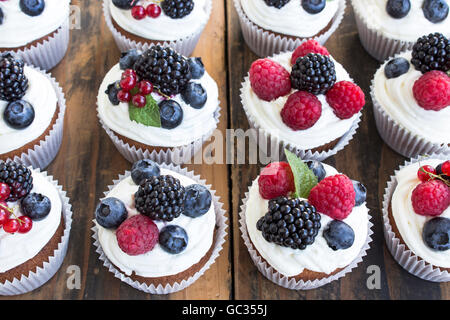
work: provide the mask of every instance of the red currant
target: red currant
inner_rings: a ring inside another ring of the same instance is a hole
[[[29,232],[32,228],[33,223],[31,219],[27,216],[22,216],[17,219],[20,220],[20,226],[18,232],[24,234]]]
[[[8,220],[9,220],[10,213],[6,208],[8,207],[6,202],[2,201],[0,201],[0,226],[2,226]]]
[[[123,78],[120,82],[120,86],[122,89],[123,90],[127,92],[131,91],[136,85],[136,78],[132,77],[133,76],[129,76],[125,78]]]
[[[4,201],[9,198],[10,193],[11,191],[9,185],[8,185],[4,183],[0,183],[0,201]]]
[[[130,92],[124,91],[125,90],[120,90],[117,95],[118,100],[124,103],[128,103],[130,102],[132,97]]]
[[[427,173],[436,174],[436,172],[434,168],[432,166],[428,165],[423,165],[425,166],[420,167],[418,171],[417,175],[420,181],[424,182],[434,179]]]
[[[136,79],[137,79],[137,75],[135,71],[132,69],[126,69],[122,74],[122,79],[130,77],[130,76]]]
[[[17,219],[8,219],[4,225],[3,226],[4,231],[12,234],[17,232],[18,230],[19,232],[20,225]]]
[[[161,7],[155,4],[151,4],[147,6],[146,11],[148,16],[152,18],[156,18],[160,16],[161,12]]]
[[[145,107],[147,100],[146,102],[146,97],[140,94],[136,94],[132,99],[132,104],[138,108],[142,108]]]
[[[147,13],[144,7],[139,5],[134,7],[133,7],[131,11],[132,16],[137,20],[141,20],[146,17]]]
[[[140,93],[145,96],[153,92],[153,86],[149,81],[143,80],[144,81],[139,82],[138,86],[139,90]]]
[[[450,160],[448,160],[442,164],[441,167],[442,174],[447,175],[445,176],[450,176]]]

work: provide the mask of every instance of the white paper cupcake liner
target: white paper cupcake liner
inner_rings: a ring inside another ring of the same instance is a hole
[[[128,38],[122,34],[114,27],[109,7],[110,4],[108,0],[103,0],[103,11],[106,23],[111,32],[118,47],[122,53],[131,49],[137,49],[143,51],[145,51],[156,44],[148,42],[137,42]],[[194,50],[205,27],[208,21],[212,11],[212,0],[210,0],[206,3],[207,7],[207,11],[208,19],[198,29],[195,33],[181,39],[172,41],[165,41],[153,40],[164,46],[169,46],[175,49],[179,53],[185,56],[190,56]]]
[[[56,79],[51,76],[51,74],[42,72],[39,68],[33,68],[36,70],[45,74],[45,75],[51,82],[57,97],[59,110],[56,121],[47,136],[31,149],[28,150],[19,156],[15,156],[12,160],[34,168],[44,169],[54,160],[61,146],[63,135],[64,119],[66,108],[66,100],[62,89]],[[2,158],[0,153],[0,159],[7,160]]]
[[[251,50],[260,57],[264,57],[286,51],[294,51],[299,45],[308,40],[313,39],[323,45],[337,29],[343,19],[347,2],[344,0],[339,0],[339,7],[337,12],[333,19],[330,28],[323,34],[315,37],[305,38],[298,38],[294,40],[288,37],[281,36],[269,31],[265,30],[254,23],[247,17],[242,8],[240,0],[233,0],[235,8],[239,17],[242,33],[245,41]]]
[[[98,230],[94,220],[93,234],[94,244],[96,251],[100,256],[100,260],[103,261],[103,265],[119,279],[136,289],[152,294],[168,294],[183,290],[192,284],[202,276],[206,272],[219,256],[225,242],[227,225],[226,211],[224,209],[219,197],[215,194],[215,190],[211,189],[211,185],[206,185],[206,181],[192,171],[170,164],[162,164],[161,167],[176,172],[194,180],[199,184],[205,185],[211,193],[216,216],[216,231],[214,235],[214,247],[211,256],[204,266],[200,270],[190,277],[179,282],[169,283],[164,286],[160,284],[157,286],[153,285],[149,285],[135,281],[126,275],[113,265],[104,252],[98,239]],[[130,172],[126,171],[124,175],[119,175],[118,180],[114,180],[112,185],[108,186],[108,191],[104,192],[105,196],[122,180],[130,176]]]
[[[48,176],[46,171],[40,172],[40,173],[50,181],[58,190],[62,204],[62,213],[65,225],[64,233],[59,244],[57,249],[54,251],[53,256],[49,257],[48,262],[44,262],[42,267],[38,267],[35,271],[31,271],[26,275],[22,275],[20,279],[15,278],[12,282],[8,281],[4,283],[0,283],[0,295],[10,296],[23,294],[36,289],[44,284],[54,276],[54,275],[60,268],[66,255],[68,246],[72,222],[72,208],[66,193],[58,183],[58,181],[54,180],[52,176]],[[39,173],[39,169],[35,169],[37,170]]]
[[[258,270],[268,279],[278,285],[291,290],[308,290],[317,288],[325,285],[344,276],[355,268],[363,259],[363,257],[367,255],[367,251],[370,247],[371,237],[373,233],[372,228],[373,224],[370,222],[371,217],[369,213],[368,228],[368,233],[366,241],[359,254],[351,263],[338,273],[329,276],[325,278],[305,281],[301,280],[297,281],[292,277],[288,277],[281,274],[277,271],[262,258],[254,247],[249,236],[245,218],[247,207],[247,203],[249,195],[249,191],[245,193],[245,194],[239,215],[239,219],[241,235],[253,261]]]
[[[441,271],[440,269],[421,259],[404,245],[393,231],[389,218],[389,206],[394,192],[397,185],[397,181],[395,175],[398,171],[407,166],[427,159],[435,159],[448,160],[450,155],[438,154],[430,154],[430,155],[409,159],[395,171],[394,175],[391,176],[384,193],[382,212],[383,214],[383,220],[384,234],[387,246],[392,255],[397,262],[401,266],[410,273],[422,279],[434,282],[446,282],[450,281],[450,274],[446,271]]]

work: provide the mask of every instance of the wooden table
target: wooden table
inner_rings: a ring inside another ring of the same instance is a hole
[[[130,164],[119,154],[99,124],[96,114],[96,100],[98,87],[107,71],[118,61],[119,52],[104,21],[99,1],[72,1],[81,7],[81,30],[72,30],[70,48],[64,60],[52,72],[63,87],[66,94],[68,108],[65,125],[65,135],[62,147],[56,159],[48,169],[60,182],[68,192],[74,209],[74,218],[68,254],[60,271],[43,287],[17,299],[244,299],[450,299],[450,283],[440,284],[423,281],[407,273],[393,260],[384,243],[380,206],[388,177],[405,159],[388,148],[380,138],[376,129],[368,90],[370,82],[378,63],[366,53],[359,42],[352,9],[348,8],[342,24],[326,45],[331,54],[344,65],[354,79],[365,91],[367,100],[361,125],[356,136],[345,149],[326,161],[351,177],[364,183],[369,191],[367,202],[371,210],[374,234],[370,250],[358,268],[343,278],[324,287],[311,291],[291,291],[280,287],[265,279],[256,269],[241,238],[237,217],[243,196],[252,180],[257,176],[261,166],[255,165],[187,165],[216,188],[229,213],[231,227],[230,236],[219,259],[194,285],[178,293],[166,296],[149,295],[136,290],[121,282],[103,267],[92,244],[91,230],[95,207],[106,188],[119,174],[130,168]],[[219,84],[221,105],[223,110],[219,128],[224,132],[226,128],[236,128],[248,129],[248,123],[240,104],[239,93],[240,85],[252,62],[257,58],[248,48],[243,40],[232,0],[214,0],[213,14],[193,55],[202,57],[208,71]],[[71,265],[80,266],[82,276],[80,290],[68,290],[66,284],[68,277],[66,270]],[[381,271],[381,289],[369,290],[366,283],[368,277],[367,268],[372,265],[379,266]]]

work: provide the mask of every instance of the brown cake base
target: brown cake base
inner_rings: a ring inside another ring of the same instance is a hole
[[[33,41],[34,42],[31,42],[26,45],[20,47],[10,48],[1,48],[0,46],[0,53],[2,52],[13,51],[17,51],[29,49],[34,46],[39,45],[37,44],[42,44],[46,41],[53,37],[61,28],[58,28],[58,29],[43,37]]]
[[[117,31],[129,39],[138,43],[143,43],[156,44],[165,42],[169,42],[171,40],[153,40],[141,37],[131,33],[127,31],[122,28],[116,23],[112,17],[111,16],[111,20],[114,27]]]
[[[313,149],[311,149],[311,151],[312,153],[317,152],[324,152],[328,151],[332,149],[337,145],[341,138],[342,137],[337,138],[337,139],[326,144]]]

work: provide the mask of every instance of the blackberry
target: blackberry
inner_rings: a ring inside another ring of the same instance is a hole
[[[307,55],[298,59],[292,69],[291,76],[291,84],[293,88],[306,91],[316,95],[324,94],[330,90],[336,81],[335,65],[328,56],[321,55],[321,54],[310,53]]]
[[[415,69],[423,73],[435,70],[446,72],[450,69],[450,41],[442,33],[433,33],[426,36],[421,36],[413,46],[411,63],[415,66]]]
[[[28,80],[24,73],[24,65],[23,61],[14,57],[11,53],[8,52],[0,56],[0,100],[3,100],[11,102],[13,101],[20,100],[25,94],[28,87]]]
[[[2,162],[0,164],[0,182],[8,184],[11,190],[11,194],[7,200],[12,202],[23,198],[28,195],[33,187],[33,181],[32,174],[30,170],[24,166],[11,161],[7,162],[8,163]]]
[[[134,65],[134,68],[140,80],[148,80],[158,89],[164,94],[169,96],[179,94],[187,85],[191,79],[191,74],[188,61],[185,57],[175,52],[175,50],[169,47],[162,47],[158,45],[152,47],[141,55]]]
[[[169,175],[163,175],[161,176],[154,176],[142,182],[138,190],[135,195],[135,205],[137,210],[142,214],[147,216],[153,220],[158,220],[171,221],[180,216],[184,212],[185,190],[178,179]]]
[[[272,6],[279,9],[286,5],[290,0],[264,0],[264,1],[267,5],[268,6]]]
[[[321,227],[321,216],[316,211],[315,207],[303,200],[299,199],[289,199],[286,197],[279,197],[269,201],[269,210],[257,223],[257,229],[262,232],[263,237],[266,241],[274,243],[281,246],[303,250],[309,245],[313,243]]]
[[[164,13],[168,16],[174,19],[179,19],[184,17],[190,14],[194,8],[194,4],[193,0],[165,0],[161,3],[161,7]]]

